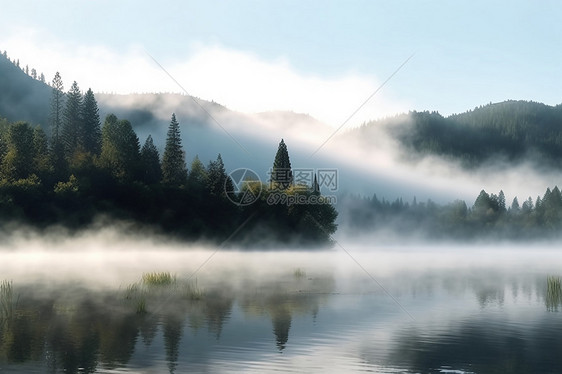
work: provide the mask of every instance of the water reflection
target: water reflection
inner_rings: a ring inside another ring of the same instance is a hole
[[[547,310],[552,311],[558,311],[558,307],[562,305],[562,295],[561,278],[557,276],[547,276],[547,282],[545,302]]]
[[[241,274],[233,276],[232,269],[209,267],[205,277],[191,279],[179,272],[144,272],[133,269],[135,276],[122,283],[99,283],[74,279],[48,284],[41,277],[0,282],[0,370],[17,373],[42,372],[89,373],[113,371],[142,373],[225,372],[235,371],[252,372],[286,371],[309,372],[343,371],[495,373],[556,372],[562,365],[562,322],[562,279],[555,270],[559,263],[550,260],[545,267],[530,267],[525,259],[520,266],[443,266],[439,267],[383,265],[385,254],[375,253],[361,259],[364,265],[416,320],[412,320],[367,276],[354,268],[297,267],[292,263],[264,268],[261,264],[239,271],[250,255],[232,267]],[[325,261],[331,253],[316,253],[307,259],[321,258]],[[269,262],[277,263],[277,255],[269,253]]]
[[[147,285],[140,282],[128,286],[123,289],[102,291],[84,288],[75,284],[65,284],[55,290],[43,288],[38,284],[25,286],[4,282],[0,294],[0,363],[16,364],[30,361],[40,363],[50,372],[81,373],[93,373],[101,367],[107,370],[127,367],[140,341],[146,347],[152,346],[160,329],[162,335],[164,355],[169,373],[176,373],[184,329],[188,328],[196,332],[205,326],[209,335],[220,341],[223,328],[229,319],[236,300],[248,316],[267,315],[271,319],[277,348],[283,350],[287,344],[293,315],[312,313],[318,310],[320,300],[332,291],[333,279],[327,278],[302,280],[289,278],[281,282],[273,281],[266,283],[246,284],[244,289],[236,290],[223,283],[217,287],[202,291],[185,282],[175,281],[166,285]]]

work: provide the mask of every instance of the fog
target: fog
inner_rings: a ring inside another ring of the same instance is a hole
[[[281,248],[276,251],[249,251],[167,241],[158,236],[136,234],[124,235],[125,227],[105,228],[70,235],[61,232],[42,235],[25,229],[13,234],[0,247],[0,281],[12,281],[14,293],[10,299],[19,323],[5,331],[14,332],[19,341],[33,337],[45,354],[91,354],[102,371],[118,363],[123,372],[174,372],[173,368],[193,370],[263,372],[287,370],[314,372],[348,372],[368,369],[389,372],[388,368],[422,364],[408,355],[419,355],[419,347],[446,362],[451,349],[438,350],[444,344],[457,350],[462,364],[466,353],[471,360],[481,357],[474,353],[474,337],[485,337],[486,353],[519,349],[527,356],[545,340],[558,336],[559,316],[551,311],[562,303],[547,284],[547,277],[553,275],[556,284],[562,263],[562,256],[556,244],[527,246],[504,245],[472,246],[419,244],[407,246],[370,245],[342,239],[340,245],[328,251],[309,251]],[[150,272],[169,272],[178,280],[167,287],[142,285],[140,276]],[[24,372],[43,372],[44,367],[31,369],[10,358],[6,364]],[[186,297],[187,283],[202,291],[200,300]],[[22,355],[30,365],[49,365],[39,359]],[[78,344],[99,336],[103,337],[93,345]],[[525,350],[517,343],[513,349],[508,342],[523,339]],[[56,346],[58,340],[68,339],[72,344]],[[69,359],[56,364],[78,364]],[[547,366],[554,355],[547,351]],[[12,353],[20,345],[7,345]],[[27,352],[31,343],[20,350]]]
[[[363,131],[346,124],[340,128],[328,125],[306,114],[282,111],[255,113],[242,113],[230,110],[219,104],[183,95],[171,94],[147,95],[98,95],[102,115],[112,112],[131,121],[142,143],[150,133],[162,152],[171,113],[175,112],[181,127],[188,166],[196,154],[205,164],[221,153],[227,169],[250,168],[259,174],[263,181],[267,179],[279,141],[282,137],[287,144],[293,168],[329,168],[338,170],[338,191],[369,196],[376,194],[390,201],[400,197],[410,202],[415,196],[420,201],[428,199],[443,203],[458,199],[465,200],[470,207],[482,189],[495,193],[503,190],[509,204],[516,195],[520,201],[543,194],[547,187],[552,187],[558,183],[558,174],[551,170],[538,168],[535,160],[530,155],[525,162],[515,164],[500,160],[468,170],[455,161],[432,156],[421,156],[408,153],[390,134],[394,120],[391,116],[380,126],[371,125]]]
[[[47,284],[74,282],[88,284],[92,287],[123,287],[139,280],[143,273],[156,272],[169,272],[184,280],[198,281],[200,285],[217,285],[225,282],[233,289],[242,290],[248,281],[255,283],[279,280],[291,275],[298,269],[311,278],[328,276],[338,278],[340,283],[334,292],[355,292],[349,289],[357,286],[380,292],[379,284],[372,281],[395,276],[402,273],[413,275],[436,271],[465,271],[476,268],[491,268],[508,270],[515,272],[519,269],[549,271],[558,275],[562,259],[558,242],[535,244],[493,243],[472,245],[453,243],[387,244],[342,237],[334,247],[319,252],[281,246],[266,250],[231,247],[173,241],[161,236],[145,232],[123,234],[129,229],[116,223],[111,227],[94,228],[70,235],[62,229],[46,234],[23,228],[6,235],[0,248],[0,279],[26,284],[41,281]]]

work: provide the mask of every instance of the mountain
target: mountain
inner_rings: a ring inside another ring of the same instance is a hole
[[[0,117],[6,118],[10,121],[17,121],[21,120],[29,122],[33,124],[40,124],[44,126],[48,125],[49,104],[50,100],[51,88],[46,84],[27,75],[23,70],[19,68],[4,55],[0,55]]]
[[[196,154],[205,165],[220,153],[229,172],[239,168],[249,168],[256,172],[264,182],[269,180],[269,173],[279,141],[283,138],[289,151],[293,168],[318,170],[322,169],[338,170],[338,186],[328,194],[346,192],[370,195],[376,193],[389,199],[404,197],[423,199],[429,198],[444,202],[456,198],[470,198],[491,182],[487,176],[474,175],[470,170],[498,160],[511,162],[513,166],[532,158],[537,164],[555,170],[559,169],[561,134],[560,130],[562,105],[553,107],[539,103],[511,101],[483,106],[459,115],[444,117],[435,112],[414,112],[371,122],[352,130],[343,130],[334,137],[334,129],[305,114],[286,111],[273,111],[261,113],[243,113],[231,110],[217,103],[182,94],[133,94],[125,95],[96,93],[102,122],[110,112],[130,121],[142,144],[149,134],[162,155],[171,114],[175,113],[179,122],[188,169]],[[29,76],[0,54],[0,116],[12,121],[22,120],[42,125],[49,134],[48,120],[52,88],[46,84]],[[419,166],[418,161],[428,155],[455,161],[448,171]],[[447,187],[454,174],[458,181],[459,173],[463,174],[463,191]],[[67,89],[70,83],[62,77]],[[546,185],[554,184],[550,179]]]
[[[558,169],[562,160],[562,105],[552,106],[530,101],[507,101],[478,107],[464,113],[444,117],[437,112],[412,112],[388,119],[370,122],[356,131],[368,140],[373,139],[373,129],[383,127],[402,147],[411,158],[418,158],[428,154],[457,161],[467,168],[472,168],[491,164],[497,161],[508,162],[516,164],[526,161],[532,161],[538,166]]]
[[[272,164],[279,141],[284,138],[289,145],[294,164],[299,167],[299,159],[304,161],[306,167],[312,167],[306,160],[312,146],[305,141],[306,135],[329,134],[333,129],[305,114],[289,112],[240,113],[229,109],[217,103],[182,94],[161,93],[157,94],[131,94],[127,95],[96,93],[102,123],[108,114],[114,113],[118,118],[130,121],[142,144],[149,134],[162,155],[171,114],[175,113],[179,123],[188,166],[196,155],[205,163],[216,158],[220,152],[228,170],[245,167],[255,170],[265,182],[268,178],[268,172]],[[45,83],[31,77],[6,57],[0,53],[0,118],[6,118],[9,122],[26,121],[34,125],[40,124],[49,135],[49,117],[52,88]],[[66,89],[71,85],[63,76]]]

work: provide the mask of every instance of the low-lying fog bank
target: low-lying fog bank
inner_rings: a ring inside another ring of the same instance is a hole
[[[225,281],[234,287],[249,279],[256,281],[271,280],[300,271],[308,277],[323,276],[329,273],[339,279],[350,279],[392,276],[402,272],[411,274],[430,271],[468,270],[472,268],[494,268],[508,271],[540,269],[558,274],[562,268],[562,254],[558,243],[525,244],[505,243],[472,245],[448,243],[436,245],[421,242],[404,245],[391,245],[370,241],[360,242],[342,238],[332,248],[321,251],[311,251],[295,248],[283,248],[247,251],[243,248],[224,248],[193,243],[188,244],[167,240],[163,237],[131,233],[123,234],[116,228],[105,227],[68,236],[61,233],[41,234],[28,230],[14,231],[4,239],[0,249],[0,280],[11,280],[17,283],[31,283],[39,279],[54,283],[71,281],[84,282],[104,287],[119,287],[136,281],[146,272],[168,272],[182,279],[197,279],[201,284]]]

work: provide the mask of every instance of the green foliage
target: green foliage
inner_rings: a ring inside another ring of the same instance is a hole
[[[7,138],[7,152],[3,158],[2,167],[2,173],[5,178],[11,180],[26,178],[32,173],[35,172],[34,167],[34,157],[35,153],[34,144],[34,131],[28,123],[24,122],[17,122],[9,127]]]
[[[289,188],[293,183],[293,177],[292,173],[291,164],[288,152],[287,147],[283,139],[281,139],[274,161],[273,166],[271,172],[271,183],[275,188],[283,190]]]
[[[63,144],[66,157],[70,158],[78,148],[78,147],[81,142],[83,115],[82,117],[83,97],[76,81],[74,81],[66,97],[66,105],[63,113],[63,117],[61,139]]]
[[[12,187],[19,190],[23,192],[38,191],[39,187],[41,186],[41,182],[39,178],[34,174],[33,174],[28,177],[16,180],[10,183]]]
[[[227,181],[229,178],[226,173],[225,167],[222,158],[220,154],[217,157],[216,161],[210,161],[210,162],[207,168],[207,187],[211,196],[221,197],[225,197],[225,191],[233,191],[232,182],[231,180]],[[226,185],[230,181],[230,186]],[[232,187],[227,190],[226,187]]]
[[[472,240],[488,238],[513,239],[535,239],[558,238],[562,232],[562,193],[557,186],[552,189],[548,188],[543,196],[538,196],[535,203],[530,196],[520,207],[517,197],[507,210],[504,205],[505,197],[502,191],[497,195],[489,194],[483,190],[478,195],[471,209],[468,209],[465,202],[460,200],[441,206],[429,201],[423,204],[415,201],[411,204],[404,203],[400,198],[393,202],[378,199],[376,195],[369,199],[348,196],[342,203],[349,208],[344,214],[348,220],[350,230],[362,230],[387,229],[402,233],[425,235],[435,239],[443,238]]]
[[[144,273],[142,276],[142,281],[144,285],[153,286],[168,286],[176,282],[176,277],[172,276],[170,272],[151,272],[149,273]]]
[[[179,186],[185,184],[187,177],[187,171],[185,161],[185,155],[182,146],[179,123],[177,122],[175,114],[172,114],[171,121],[168,130],[165,148],[162,163],[162,168],[163,182],[170,185]]]
[[[80,143],[84,151],[96,155],[100,155],[102,142],[101,127],[98,105],[92,90],[88,89],[83,99],[82,118],[82,126],[80,130],[80,137],[81,135]]]
[[[197,194],[202,194],[207,189],[209,177],[204,165],[200,160],[197,154],[191,164],[190,170],[187,181],[187,185],[191,191]]]
[[[15,303],[14,298],[13,285],[11,281],[3,280],[0,284],[0,329],[5,324],[9,322],[12,317],[13,319],[14,311],[14,305]]]
[[[558,311],[558,307],[562,305],[562,279],[557,276],[547,276],[547,287],[545,301],[546,307],[548,311]]]
[[[33,134],[33,146],[34,150],[33,157],[33,164],[34,170],[41,180],[48,178],[51,175],[53,171],[49,154],[48,143],[48,139],[44,131],[40,126],[35,126]]]
[[[141,167],[142,173],[141,180],[147,184],[155,184],[161,181],[162,177],[162,170],[160,162],[159,153],[156,147],[153,142],[151,135],[149,135],[146,140],[141,150],[140,157]]]
[[[140,146],[138,137],[134,131],[130,122],[126,120],[118,120],[114,114],[109,114],[106,119],[102,131],[102,150],[99,161],[100,166],[111,172],[114,177],[120,181],[127,182],[133,181],[139,173],[140,157]]]
[[[287,244],[309,244],[313,245],[329,243],[331,234],[335,233],[337,212],[320,194],[309,187],[288,185],[284,192],[287,196],[315,197],[315,204],[269,204],[266,199],[274,189],[266,193],[256,202],[243,208],[232,203],[227,197],[225,191],[234,191],[233,181],[227,175],[221,155],[206,168],[196,155],[187,174],[177,119],[172,115],[164,158],[161,167],[157,148],[149,135],[141,151],[138,138],[129,121],[119,119],[113,114],[107,115],[101,133],[102,142],[99,157],[95,152],[95,146],[88,147],[81,126],[89,120],[84,117],[88,111],[94,133],[98,115],[91,89],[87,92],[82,106],[80,92],[75,82],[69,92],[64,114],[64,130],[57,140],[52,137],[49,150],[47,136],[40,127],[33,128],[24,122],[10,124],[0,121],[0,220],[16,220],[43,228],[57,223],[72,229],[79,229],[90,224],[100,215],[128,221],[186,239],[201,239],[221,242],[227,239],[248,245],[269,244],[269,238]],[[259,196],[258,192],[269,188],[256,181],[247,181],[242,192],[252,191],[251,196]],[[146,275],[146,284],[167,283],[166,276],[162,274]],[[278,165],[290,166],[288,153],[282,140]],[[248,231],[232,239],[233,228],[247,226]],[[76,108],[84,108],[89,101],[93,110],[77,112]],[[245,223],[248,218],[257,217]]]
[[[63,115],[64,101],[65,99],[63,82],[59,72],[56,72],[55,76],[51,84],[52,89],[51,102],[51,111],[50,116],[51,130],[51,134],[52,142],[55,144],[59,142],[63,124]]]
[[[74,175],[70,175],[68,182],[59,182],[55,185],[54,190],[55,193],[61,195],[75,194],[78,193],[79,189],[79,185],[77,179]]]
[[[479,107],[464,113],[444,117],[437,112],[412,112],[392,118],[368,123],[358,130],[362,138],[370,142],[377,133],[376,129],[383,127],[400,142],[413,157],[429,154],[460,161],[463,166],[471,168],[498,161],[519,162],[523,160],[532,160],[542,167],[547,166],[559,169],[562,158],[562,105],[550,106],[535,102],[517,101],[507,101]]]

